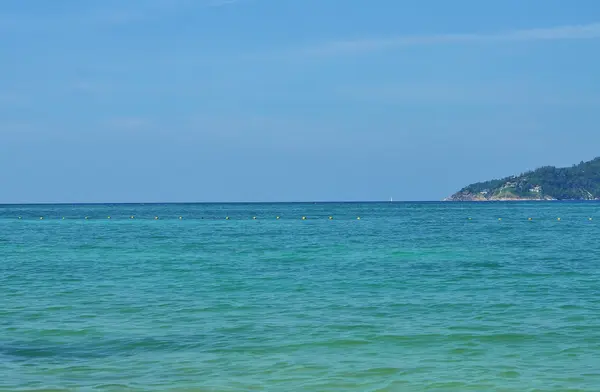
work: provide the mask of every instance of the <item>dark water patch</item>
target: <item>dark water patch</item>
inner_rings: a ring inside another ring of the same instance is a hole
[[[508,378],[518,378],[522,375],[517,371],[513,370],[508,370],[510,371],[503,371],[498,374],[499,377]]]
[[[563,320],[569,323],[581,323],[585,322],[586,318],[586,316],[584,315],[573,315],[569,316],[563,317]]]
[[[93,328],[75,328],[77,329],[69,328],[70,329],[63,328],[61,329],[57,328],[52,329],[44,329],[36,331],[36,335],[41,338],[52,337],[59,337],[65,339],[73,337],[91,336],[92,335],[100,336],[97,329]]]
[[[24,343],[22,344],[0,345],[0,354],[15,361],[23,361],[53,359],[71,360],[91,358],[97,358],[105,356],[93,351],[87,351],[79,349],[75,349],[71,347],[59,344],[55,345],[40,345],[34,346],[30,344]]]
[[[486,354],[487,350],[483,349],[483,348],[467,347],[455,347],[450,349],[449,350],[449,354],[452,355],[457,355],[463,357],[474,357],[483,356]]]
[[[580,305],[570,304],[564,304],[558,306],[558,309],[563,310],[583,310],[583,309]]]
[[[466,261],[462,263],[462,266],[465,267],[477,269],[498,269],[504,267],[503,263],[494,261]]]
[[[392,256],[398,258],[402,258],[407,259],[414,258],[419,255],[418,254],[417,252],[405,251],[394,251],[389,254]]]

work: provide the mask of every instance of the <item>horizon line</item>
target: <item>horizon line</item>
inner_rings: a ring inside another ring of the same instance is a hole
[[[135,205],[139,206],[150,205],[229,205],[236,204],[240,205],[249,204],[420,204],[430,204],[437,203],[444,204],[448,203],[453,204],[463,203],[476,204],[503,203],[513,204],[516,202],[574,202],[578,203],[583,202],[600,202],[599,200],[578,200],[574,199],[564,200],[494,200],[474,201],[445,200],[398,200],[394,201],[384,200],[346,201],[230,201],[176,202],[46,202],[6,203],[0,202],[0,207],[29,206],[90,206],[113,205]]]
[[[180,204],[346,204],[369,203],[422,203],[441,202],[445,200],[396,200],[392,201],[386,200],[325,200],[271,201],[161,201],[139,202],[0,202],[0,206],[31,205],[118,205],[158,205],[171,204],[175,205]]]

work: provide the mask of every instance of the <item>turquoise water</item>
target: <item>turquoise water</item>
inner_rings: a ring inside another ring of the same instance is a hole
[[[273,204],[0,206],[0,391],[513,391],[600,391],[600,203],[383,203],[379,204]]]

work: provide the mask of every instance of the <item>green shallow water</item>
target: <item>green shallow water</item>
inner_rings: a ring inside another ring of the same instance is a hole
[[[600,390],[600,203],[384,203],[380,204],[317,204],[0,206],[0,391],[596,391]]]

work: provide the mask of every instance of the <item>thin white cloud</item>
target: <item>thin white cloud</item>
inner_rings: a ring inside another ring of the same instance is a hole
[[[108,85],[109,84],[95,82],[84,80],[79,80],[67,86],[70,91],[87,94],[91,94],[95,95],[104,93],[108,93],[111,89],[112,86]]]
[[[128,24],[165,18],[183,12],[189,8],[192,3],[188,0],[155,0],[145,2],[142,7],[136,3],[132,8],[131,3],[124,3],[120,7],[105,8],[97,10],[91,10],[86,14],[86,19],[101,24],[117,25]]]
[[[7,135],[25,135],[35,133],[35,131],[41,124],[36,124],[32,122],[16,121],[7,121],[0,123],[0,135],[6,136]]]
[[[122,117],[118,118],[114,118],[109,120],[107,124],[110,128],[125,131],[135,131],[143,129],[147,129],[153,125],[149,119],[138,117]]]
[[[22,102],[23,98],[17,94],[5,92],[0,91],[0,105],[17,104]]]
[[[556,87],[549,85],[533,85],[525,81],[511,81],[480,83],[475,85],[467,83],[453,84],[417,83],[394,84],[363,86],[351,86],[339,89],[337,92],[340,98],[352,101],[391,104],[425,104],[510,105],[554,105],[561,106],[578,105],[600,105],[600,95],[582,91],[578,89],[568,89]]]
[[[547,28],[537,28],[505,31],[494,33],[441,34],[435,35],[405,35],[377,38],[335,41],[303,48],[294,51],[295,54],[310,56],[322,56],[348,54],[354,54],[402,47],[445,44],[476,43],[511,41],[569,40],[588,39],[600,38],[600,23],[590,23],[592,24],[579,25],[559,26]]]
[[[19,31],[69,29],[75,26],[88,28],[92,25],[108,26],[147,22],[168,18],[188,11],[195,8],[204,8],[225,6],[239,3],[245,0],[204,0],[200,1],[190,0],[149,0],[142,3],[126,2],[117,3],[116,5],[88,6],[81,7],[77,10],[71,9],[52,16],[29,13],[17,13],[0,15],[0,30]]]
[[[215,7],[225,6],[230,5],[241,2],[243,0],[213,0],[208,3],[208,6]]]

